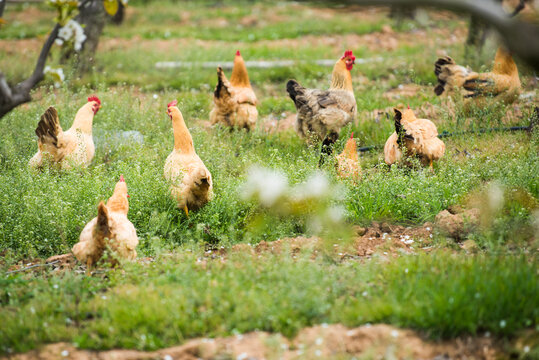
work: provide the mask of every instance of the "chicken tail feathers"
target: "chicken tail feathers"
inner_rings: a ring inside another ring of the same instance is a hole
[[[454,65],[456,64],[452,58],[448,56],[445,57],[441,58],[439,58],[435,63],[435,67],[434,72],[437,78],[438,82],[434,90],[435,94],[439,96],[444,92],[445,88],[446,80],[442,79],[441,73],[442,75],[443,71],[443,70],[446,66],[450,65]]]
[[[322,143],[321,152],[319,162],[319,167],[320,167],[324,164],[325,160],[325,158],[330,156],[333,152],[333,148],[334,144],[337,140],[339,135],[336,133],[330,133],[328,134],[327,134]]]
[[[214,93],[215,98],[219,99],[224,97],[228,97],[230,96],[230,92],[228,88],[230,84],[229,83],[226,77],[222,68],[218,66],[217,70],[218,82],[216,87]]]
[[[200,168],[196,174],[195,177],[194,181],[201,190],[207,190],[210,186],[210,175],[208,171],[204,168]]]
[[[58,136],[62,130],[59,121],[57,110],[51,106],[45,112],[42,116],[34,133],[38,136],[39,141],[43,144],[53,145],[54,147],[58,147]]]
[[[298,106],[297,97],[300,96],[304,95],[305,88],[299,84],[296,80],[289,80],[286,85],[286,89],[290,97],[294,102]]]
[[[397,109],[394,109],[395,113],[394,119],[395,127],[395,131],[397,135],[397,143],[401,148],[404,144],[404,139],[414,140],[414,138],[410,135],[406,133],[406,129],[404,127],[402,123],[402,112]]]
[[[102,201],[98,204],[98,209],[97,222],[94,231],[94,236],[95,240],[99,243],[104,243],[104,239],[110,236],[110,230],[108,216],[108,210],[104,202]]]

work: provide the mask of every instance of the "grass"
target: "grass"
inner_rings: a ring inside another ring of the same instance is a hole
[[[116,348],[157,349],[175,344],[189,338],[202,336],[213,337],[247,332],[257,329],[293,336],[301,328],[314,324],[340,322],[352,327],[366,323],[388,322],[401,326],[422,330],[434,338],[478,333],[488,331],[495,335],[511,334],[519,329],[537,324],[539,313],[535,305],[539,300],[536,262],[531,264],[523,257],[491,256],[487,257],[429,256],[402,258],[389,264],[376,261],[364,264],[353,261],[330,265],[324,261],[311,261],[307,252],[294,260],[289,254],[259,257],[233,254],[227,262],[209,261],[205,266],[197,262],[197,256],[188,252],[172,257],[159,257],[149,265],[126,265],[125,272],[109,271],[104,279],[66,273],[61,276],[52,276],[46,273],[32,277],[21,275],[2,280],[3,326],[1,330],[3,351],[24,351],[44,342],[70,341],[84,348]]]
[[[465,114],[461,98],[452,105],[434,95],[432,65],[439,49],[464,60],[465,20],[429,11],[426,26],[407,21],[398,29],[381,10],[370,13],[338,8],[324,9],[293,3],[196,2],[192,3],[130,1],[126,21],[120,28],[108,24],[102,38],[94,72],[79,78],[66,67],[67,82],[55,89],[48,78],[33,94],[34,101],[19,107],[3,118],[0,139],[0,270],[0,353],[26,351],[48,342],[70,341],[84,348],[104,349],[118,347],[152,349],[177,344],[196,336],[220,336],[259,329],[293,335],[302,327],[325,322],[341,322],[351,327],[377,321],[416,329],[433,338],[448,338],[487,331],[499,337],[515,336],[523,329],[536,329],[538,322],[537,214],[539,193],[539,139],[536,133],[492,133],[445,138],[446,156],[430,171],[385,166],[381,150],[361,154],[362,180],[356,184],[337,180],[331,160],[323,167],[333,183],[340,183],[345,190],[343,199],[334,201],[346,208],[346,225],[368,225],[372,220],[415,226],[434,219],[437,213],[454,205],[489,204],[488,187],[494,184],[504,191],[504,202],[498,209],[483,208],[490,215],[468,239],[478,244],[479,254],[470,257],[451,240],[437,233],[430,244],[435,248],[429,255],[404,256],[392,261],[335,261],[331,255],[311,261],[308,253],[294,259],[285,254],[252,258],[244,254],[230,255],[226,262],[208,260],[204,267],[197,262],[208,242],[229,248],[238,243],[254,243],[311,234],[305,218],[276,216],[240,199],[239,188],[252,164],[281,170],[294,185],[303,181],[318,168],[318,148],[304,144],[292,130],[268,134],[264,124],[269,118],[281,121],[296,110],[283,88],[290,77],[310,87],[327,88],[331,68],[312,64],[313,59],[339,58],[345,48],[352,48],[357,57],[372,60],[355,66],[352,75],[360,115],[358,121],[344,129],[336,149],[341,149],[352,130],[361,145],[383,144],[394,129],[391,114],[377,116],[374,112],[409,105],[421,115],[433,119],[441,133],[526,123],[534,102],[519,101],[520,117],[507,117],[517,109],[497,104]],[[56,273],[45,270],[32,273],[6,274],[13,265],[70,251],[85,224],[95,216],[98,202],[109,197],[120,174],[125,175],[130,195],[129,217],[139,233],[139,256],[155,259],[149,265],[134,263],[90,278],[73,272]],[[200,67],[161,70],[154,67],[157,61],[230,61],[236,48],[249,60],[288,59],[305,61],[291,67],[250,70],[249,74],[259,100],[259,127],[251,133],[206,127],[216,78],[214,70]],[[97,153],[90,167],[63,174],[50,170],[35,174],[26,165],[36,150],[35,127],[46,106],[55,104],[63,127],[68,128],[75,113],[91,93],[99,95],[104,105],[93,121]],[[213,176],[215,199],[187,219],[168,196],[162,166],[173,145],[171,122],[165,114],[166,104],[177,98],[198,152]],[[28,75],[53,16],[43,5],[8,5],[5,16],[8,23],[0,33],[0,69],[15,82]],[[400,36],[397,47],[389,50],[363,36]],[[471,64],[490,64],[495,48],[489,45]],[[144,143],[118,139],[120,131],[140,131]],[[520,69],[525,91],[534,91],[528,70]],[[418,91],[410,95],[397,93],[399,85],[415,85]],[[380,35],[379,31],[391,23],[397,35]],[[48,63],[58,64],[56,51]]]

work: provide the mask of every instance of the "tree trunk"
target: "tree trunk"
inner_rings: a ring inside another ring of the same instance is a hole
[[[1,19],[3,14],[7,1],[8,0],[0,0],[0,17]]]
[[[389,17],[395,20],[396,20],[397,24],[400,26],[403,21],[407,19],[410,20],[414,20],[416,17],[416,7],[414,6],[395,5],[391,6]]]
[[[62,55],[63,61],[72,60],[75,69],[80,76],[91,70],[95,63],[95,55],[98,45],[99,40],[106,22],[106,12],[105,12],[102,0],[95,0],[83,3],[79,9],[79,15],[74,19],[83,26],[84,32],[87,38],[84,42],[79,53],[72,49]]]

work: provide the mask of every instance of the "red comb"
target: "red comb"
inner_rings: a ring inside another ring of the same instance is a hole
[[[343,59],[348,57],[355,60],[355,56],[353,54],[352,50],[346,50],[342,58]]]
[[[125,178],[124,180],[123,173],[120,177],[119,182],[125,182]]]
[[[236,56],[241,56],[240,52],[238,49],[236,52]]]
[[[353,139],[353,133],[352,131],[350,138]]]
[[[88,100],[88,102],[94,101],[98,103],[100,105],[101,105],[101,101],[100,100],[96,95],[91,95],[93,96],[89,96],[87,100]]]
[[[177,106],[177,102],[178,104],[177,100],[174,100],[168,104],[167,107],[176,106]]]
[[[408,109],[410,109],[409,103],[407,106]]]

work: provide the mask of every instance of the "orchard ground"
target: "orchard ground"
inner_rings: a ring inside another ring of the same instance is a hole
[[[538,248],[539,206],[539,139],[536,132],[501,132],[473,133],[445,138],[447,152],[431,174],[427,169],[387,168],[381,149],[360,154],[363,175],[357,183],[337,179],[332,160],[322,168],[339,192],[328,206],[339,205],[346,210],[338,232],[328,229],[316,237],[309,213],[282,216],[240,196],[250,168],[255,165],[278,170],[293,184],[301,184],[317,171],[319,148],[300,141],[293,129],[294,106],[284,90],[287,79],[294,78],[307,87],[327,88],[332,68],[314,63],[321,59],[338,59],[346,49],[352,49],[358,59],[352,73],[359,114],[357,121],[344,129],[336,146],[339,152],[352,131],[360,146],[382,144],[393,131],[392,108],[411,106],[419,116],[433,120],[441,133],[530,124],[533,107],[538,104],[537,85],[531,70],[518,62],[524,93],[514,105],[495,104],[464,113],[462,99],[437,98],[434,93],[433,63],[444,54],[484,72],[490,68],[497,44],[492,37],[481,54],[465,54],[467,19],[450,13],[422,10],[417,21],[393,22],[385,9],[350,7],[323,8],[306,4],[261,2],[187,3],[130,1],[123,25],[107,25],[100,41],[95,71],[80,78],[65,68],[66,80],[58,89],[49,78],[33,94],[33,102],[18,107],[1,120],[0,149],[0,351],[5,355],[29,351],[54,342],[52,352],[119,349],[150,351],[197,342],[195,355],[204,358],[204,338],[216,338],[215,354],[236,358],[250,349],[230,345],[242,334],[260,330],[260,350],[267,358],[329,356],[369,358],[392,350],[398,356],[426,357],[466,344],[456,356],[537,358],[539,314]],[[126,178],[130,196],[130,218],[139,234],[138,261],[112,270],[103,265],[88,277],[74,261],[45,264],[48,257],[69,252],[84,225],[95,216],[98,202],[109,197],[120,173]],[[69,127],[77,109],[94,93],[101,98],[103,107],[93,122],[97,153],[89,168],[62,174],[48,169],[36,175],[26,165],[37,148],[34,130],[41,114],[50,105],[57,107],[63,128]],[[173,145],[171,123],[165,112],[167,103],[176,98],[194,138],[195,148],[214,177],[214,200],[187,218],[168,197],[162,166]],[[216,69],[201,66],[205,62],[229,62],[239,48],[246,61],[297,60],[294,66],[249,69],[249,75],[260,104],[258,128],[250,133],[209,126],[208,118],[216,79]],[[8,4],[4,16],[8,23],[0,31],[0,67],[10,81],[20,81],[30,73],[55,14],[43,4]],[[337,349],[325,345],[327,331],[365,333]],[[437,215],[447,209],[445,216],[473,211],[478,216],[464,216],[463,227]],[[188,61],[193,66],[165,69],[155,67],[160,61]],[[441,347],[431,353],[417,353],[400,347],[414,343],[418,348]],[[135,356],[164,357],[167,352],[141,353]],[[371,339],[364,348],[357,341]],[[377,340],[381,347],[367,350]]]

